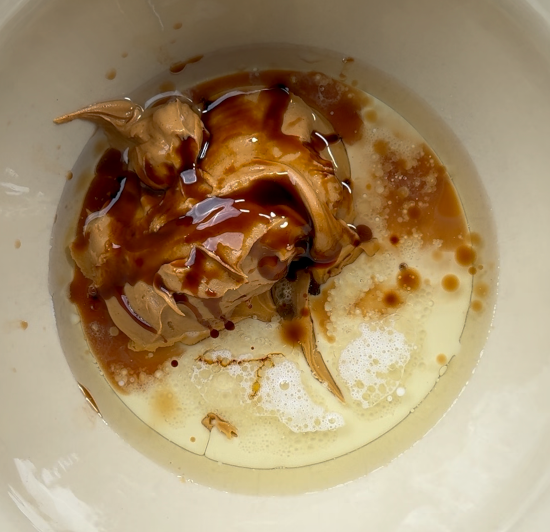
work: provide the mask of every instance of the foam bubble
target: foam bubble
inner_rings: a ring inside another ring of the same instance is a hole
[[[333,430],[344,425],[344,419],[339,413],[326,411],[323,407],[313,402],[307,393],[301,381],[301,372],[296,364],[288,360],[283,360],[267,370],[264,375],[258,397],[262,407],[265,412],[276,416],[294,432],[311,432]]]
[[[224,392],[231,392],[226,396],[225,407],[234,407],[238,404],[252,406],[255,416],[273,416],[293,431],[298,433],[334,430],[344,425],[344,419],[340,414],[328,411],[311,399],[302,382],[300,369],[295,363],[278,356],[271,356],[268,363],[260,359],[254,359],[252,354],[241,355],[238,359],[233,357],[229,350],[224,349],[208,353],[208,362],[200,360],[196,362],[191,379],[205,400],[214,400]],[[213,361],[223,361],[224,365],[212,364]]]
[[[405,367],[409,360],[414,347],[407,342],[403,334],[390,328],[382,327],[372,329],[362,323],[360,337],[349,344],[343,351],[339,361],[339,372],[347,385],[353,398],[359,402],[365,408],[372,407],[382,399],[390,395],[397,389]]]

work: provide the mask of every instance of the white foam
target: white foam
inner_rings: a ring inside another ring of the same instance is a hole
[[[348,387],[353,398],[361,403],[364,408],[372,407],[382,399],[393,393],[397,389],[405,367],[409,360],[414,347],[407,342],[403,334],[387,327],[380,327],[372,330],[368,325],[361,324],[361,337],[351,342],[343,351],[339,361],[339,372]]]
[[[232,390],[225,403],[226,407],[235,407],[237,403],[253,406],[259,416],[273,416],[293,431],[298,433],[334,430],[344,425],[344,419],[340,414],[328,411],[311,399],[302,382],[300,369],[295,363],[280,357],[272,357],[270,367],[262,366],[262,361],[254,360],[251,354],[241,355],[237,360],[228,349],[209,352],[208,360],[234,361],[224,366],[199,361],[195,364],[191,379],[205,399],[218,392]],[[256,382],[260,384],[259,390],[254,395],[253,386]],[[261,376],[258,380],[257,371],[261,369]]]
[[[296,364],[288,360],[283,360],[267,370],[262,380],[258,398],[265,412],[276,415],[283,424],[287,425],[293,432],[311,432],[337,429],[345,424],[342,416],[334,412],[329,412],[319,405],[313,402],[307,393],[302,383],[300,370]]]

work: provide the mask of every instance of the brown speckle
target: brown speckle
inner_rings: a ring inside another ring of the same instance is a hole
[[[397,276],[397,284],[400,288],[410,292],[411,291],[416,291],[420,287],[421,281],[421,277],[418,271],[412,268],[409,268],[405,263],[403,268],[400,264],[400,271]]]
[[[176,22],[175,24],[174,22],[173,28],[174,30],[178,30],[182,28],[182,23],[180,22]]]
[[[127,58],[128,56],[128,52],[124,51],[126,52],[122,52],[121,55],[122,58]]]
[[[169,68],[170,72],[176,74],[182,72],[187,65],[198,62],[199,61],[203,58],[203,55],[198,55],[184,61],[181,61],[171,64]]]
[[[391,308],[395,308],[401,305],[402,301],[398,294],[394,291],[392,290],[388,290],[384,295],[382,300],[385,306]]]
[[[474,300],[471,304],[471,308],[474,312],[478,312],[478,313],[482,311],[484,307],[482,302],[478,300]]]
[[[191,438],[190,436],[190,442],[193,443],[197,440],[196,439],[193,435]]]
[[[452,292],[456,291],[459,287],[460,283],[459,279],[456,275],[452,274],[448,274],[443,277],[441,282],[442,286],[445,291]]]
[[[172,63],[169,68],[170,72],[176,74],[174,73],[179,73],[184,70],[187,64],[187,62],[175,62],[177,63]]]
[[[116,69],[112,68],[113,69],[108,70],[105,75],[105,78],[109,80],[114,80],[117,74],[117,73]]]
[[[463,266],[468,266],[473,265],[476,259],[476,253],[474,249],[470,246],[466,245],[460,245],[456,250],[455,254],[455,258],[457,263]]]
[[[15,249],[19,249],[21,246],[21,242],[18,238],[16,241],[15,239],[14,245]]]
[[[66,179],[69,180],[71,180],[73,177],[73,173],[72,171],[68,171],[66,175]]]
[[[28,323],[27,321],[21,320],[20,323],[20,327],[22,330],[26,330],[27,329],[29,324]]]
[[[441,365],[443,365],[447,363],[447,358],[445,354],[441,353],[442,354],[438,354],[436,358],[436,362]]]

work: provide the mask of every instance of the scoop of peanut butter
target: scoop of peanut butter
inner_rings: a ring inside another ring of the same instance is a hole
[[[291,263],[299,258],[308,263],[310,276],[320,285],[358,255],[358,236],[348,225],[353,219],[351,195],[342,183],[349,168],[342,142],[326,140],[335,134],[329,122],[311,110],[300,98],[279,87],[226,94],[201,109],[179,97],[145,110],[127,99],[101,103],[58,118],[58,124],[78,118],[94,121],[106,130],[113,146],[126,153],[128,163],[116,194],[99,210],[89,214],[71,250],[75,262],[105,300],[113,321],[129,338],[132,350],[150,350],[180,342],[192,344],[251,315],[269,321],[276,313],[270,289],[287,275]],[[338,164],[332,163],[328,154],[338,158]]]
[[[55,122],[59,124],[78,119],[85,119],[98,123],[109,134],[112,144],[116,147],[128,148],[128,157],[130,168],[135,171],[141,180],[153,189],[165,189],[170,185],[168,178],[175,170],[195,162],[202,143],[203,130],[200,118],[188,105],[177,99],[171,101],[157,108],[144,111],[140,106],[128,100],[124,99],[97,104],[57,118]],[[187,139],[191,147],[185,155],[180,148]]]

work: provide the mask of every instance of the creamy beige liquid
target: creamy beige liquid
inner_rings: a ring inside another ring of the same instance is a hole
[[[258,469],[306,466],[337,458],[368,445],[396,427],[420,405],[458,357],[464,357],[461,340],[468,313],[482,315],[490,305],[494,264],[484,264],[484,236],[469,232],[462,207],[451,185],[435,192],[441,164],[418,132],[400,115],[370,94],[362,111],[363,131],[360,140],[346,147],[350,162],[356,217],[353,225],[370,227],[373,237],[366,252],[323,286],[320,295],[310,298],[318,348],[342,391],[346,402],[341,402],[314,378],[299,348],[282,335],[279,317],[268,323],[253,319],[242,320],[232,331],[220,331],[218,338],[208,338],[193,346],[174,346],[154,372],[137,376],[119,367],[113,374],[113,388],[127,407],[152,429],[177,446],[220,463]],[[229,438],[214,427],[211,431],[201,423],[208,413],[215,413],[235,427],[238,437]],[[423,203],[433,202],[436,222],[423,226],[415,211]],[[431,184],[434,197],[412,198],[416,178]],[[83,160],[97,159],[105,142],[95,138]],[[172,91],[179,88],[177,79],[155,87]],[[388,188],[388,182],[403,178],[403,187]],[[394,192],[401,197],[398,211],[392,199]],[[425,167],[418,177],[413,174],[420,161]],[[73,327],[79,322],[78,312],[72,309]],[[455,226],[445,226],[451,218]],[[142,93],[152,94],[150,87]],[[399,160],[398,168],[391,161]]]
[[[183,355],[167,361],[147,386],[135,388],[120,375],[120,385],[132,387],[132,392],[119,396],[140,418],[168,439],[184,448],[224,463],[256,468],[293,467],[316,463],[340,456],[365,445],[388,431],[414,409],[429,392],[460,348],[460,337],[471,300],[473,275],[455,259],[457,245],[442,251],[442,241],[428,242],[422,233],[403,238],[394,246],[390,240],[392,235],[383,216],[372,216],[380,209],[372,207],[387,201],[377,181],[378,159],[372,147],[376,140],[384,139],[413,164],[417,149],[425,141],[401,117],[379,101],[373,100],[363,114],[378,117],[374,123],[366,121],[367,135],[354,145],[347,147],[351,162],[357,216],[356,223],[370,226],[376,239],[372,257],[364,254],[324,286],[320,296],[312,299],[318,347],[345,395],[346,403],[341,403],[313,377],[299,348],[281,341],[280,322],[265,323],[258,320],[246,320],[237,324],[234,331],[222,331],[217,339],[209,338],[193,346],[182,347]],[[207,412],[215,412],[237,428],[238,438],[229,439],[217,430],[210,432],[200,423]],[[394,292],[403,303],[394,307],[383,300],[397,286],[400,271],[416,272],[419,286]],[[457,288],[450,293],[441,282],[448,275],[455,275]],[[253,397],[253,384],[260,383],[259,392]],[[171,360],[178,360],[177,368],[172,366]]]

